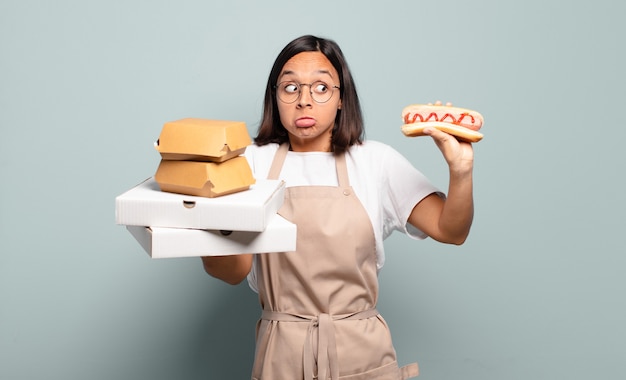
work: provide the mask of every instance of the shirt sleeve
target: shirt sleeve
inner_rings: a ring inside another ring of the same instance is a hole
[[[243,155],[247,160],[250,167],[255,178],[267,178],[273,158],[278,148],[278,144],[272,144],[274,143],[262,146],[258,146],[254,144],[247,146]]]
[[[414,207],[428,195],[435,193],[443,197],[446,197],[439,189],[432,184],[428,178],[417,169],[402,155],[391,147],[387,147],[382,155],[381,168],[384,181],[381,195],[382,199],[384,223],[384,238],[388,237],[395,230],[402,232],[415,239],[423,239],[427,237],[425,233],[408,223],[408,219]]]
[[[252,266],[250,271],[247,276],[247,281],[250,288],[252,290],[257,293],[258,293],[257,271],[257,265],[258,255],[254,255],[253,257]]]

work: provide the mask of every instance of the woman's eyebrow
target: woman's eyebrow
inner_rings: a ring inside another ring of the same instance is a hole
[[[328,70],[318,70],[317,73],[320,74],[325,74],[334,79],[332,73]]]
[[[321,69],[323,70],[318,70],[313,73],[316,74],[325,74],[333,78],[333,77],[330,71],[329,70]],[[280,74],[279,78],[288,75],[296,75],[296,73],[294,71],[290,70],[285,70]]]

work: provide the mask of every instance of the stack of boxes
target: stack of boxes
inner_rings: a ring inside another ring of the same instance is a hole
[[[285,183],[279,180],[255,179],[246,158],[242,155],[251,141],[244,122],[188,118],[165,124],[155,145],[162,158],[154,175],[116,198],[116,224],[123,224],[152,258],[202,256],[295,251],[296,226],[276,214],[284,199]]]
[[[248,189],[255,181],[247,161],[241,154],[245,152],[246,147],[252,143],[244,122],[211,120],[188,118],[165,124],[155,145],[162,158],[156,173],[155,178],[162,191],[213,198]]]

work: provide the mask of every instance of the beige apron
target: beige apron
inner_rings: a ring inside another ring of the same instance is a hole
[[[312,186],[290,187],[286,189],[284,203],[278,213],[297,225],[297,252],[260,254],[258,258],[257,284],[263,313],[257,327],[257,343],[252,379],[257,380],[339,380],[399,380],[417,376],[418,368],[416,362],[399,369],[388,326],[375,308],[378,295],[378,284],[376,264],[375,238],[369,217],[350,186],[344,154],[335,158],[339,186]],[[268,178],[277,179],[288,150],[288,144],[283,144],[276,153]]]

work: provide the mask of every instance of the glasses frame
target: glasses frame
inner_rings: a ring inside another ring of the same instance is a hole
[[[323,104],[328,102],[333,96],[336,89],[340,89],[340,86],[334,85],[330,85],[323,81],[319,80],[308,84],[306,83],[300,83],[293,81],[284,81],[280,82],[276,85],[274,85],[274,89],[276,93],[277,98],[282,102],[286,104],[293,104],[301,98],[302,94],[302,86],[309,86],[309,91],[311,98],[315,103],[319,104]],[[279,94],[279,87],[284,83],[291,83],[297,86],[298,94],[293,101],[289,102],[282,99]],[[312,89],[314,84],[316,84],[319,83],[326,85],[331,90],[331,94],[327,100],[323,101],[319,101],[314,98],[313,91]]]

